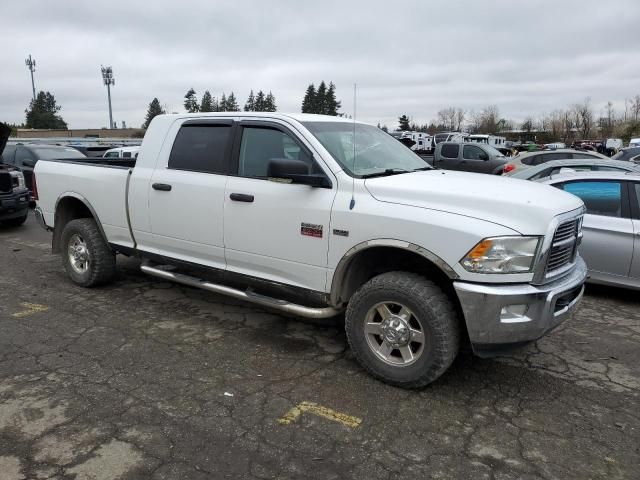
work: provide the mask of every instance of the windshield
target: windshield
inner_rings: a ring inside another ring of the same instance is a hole
[[[491,156],[497,156],[499,157],[504,156],[500,151],[490,145],[484,144],[483,147],[484,150],[488,152]]]
[[[360,177],[388,173],[400,173],[409,172],[420,169],[432,169],[426,162],[397,140],[377,127],[357,123],[355,128],[356,148],[355,163],[353,142],[354,128],[353,124],[346,122],[304,122],[305,127],[310,131],[341,166],[348,173],[352,176]]]
[[[32,149],[38,159],[47,160],[53,159],[72,158],[83,158],[86,156],[74,148],[55,148],[37,147]]]

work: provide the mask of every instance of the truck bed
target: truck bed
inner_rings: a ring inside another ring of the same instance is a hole
[[[47,225],[51,227],[55,226],[55,211],[58,200],[64,196],[71,196],[84,203],[92,212],[103,229],[108,241],[126,246],[132,246],[133,244],[128,225],[126,204],[127,198],[127,189],[130,167],[135,164],[135,159],[124,159],[84,158],[77,159],[41,160],[36,163],[35,174],[40,206]]]

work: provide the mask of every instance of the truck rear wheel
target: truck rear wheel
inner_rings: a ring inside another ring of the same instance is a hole
[[[455,308],[448,296],[434,283],[419,275],[407,272],[388,272],[375,277],[358,289],[349,302],[345,318],[345,329],[350,346],[360,364],[373,376],[387,383],[406,388],[415,388],[425,386],[440,377],[453,362],[458,352],[460,340],[460,328]]]
[[[62,258],[65,269],[73,282],[84,287],[91,287],[109,282],[115,276],[116,266],[115,255],[103,238],[94,220],[89,218],[71,220],[65,227],[62,233]]]

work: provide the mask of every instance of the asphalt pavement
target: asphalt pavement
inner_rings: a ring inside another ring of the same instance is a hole
[[[576,316],[549,336],[511,356],[486,361],[463,353],[441,380],[420,391],[408,391],[388,386],[368,377],[351,356],[340,321],[311,322],[288,317],[210,293],[153,279],[139,272],[136,259],[119,258],[120,275],[112,285],[94,289],[78,288],[67,279],[59,258],[50,254],[50,234],[37,227],[32,214],[25,226],[0,229],[0,479],[218,479],[426,479],[639,479],[640,472],[640,297],[637,292],[590,287]]]

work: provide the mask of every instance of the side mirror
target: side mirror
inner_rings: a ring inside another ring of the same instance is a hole
[[[35,165],[35,161],[26,159],[22,161],[22,165],[26,167],[34,167]]]
[[[480,159],[485,161],[489,160],[489,155],[487,153],[483,152],[480,155]]]
[[[267,173],[267,177],[271,179],[279,179],[288,180],[292,183],[308,185],[313,187],[324,188],[331,188],[331,183],[327,177],[323,174],[310,174],[308,164],[300,160],[284,159],[271,159],[268,164]]]

